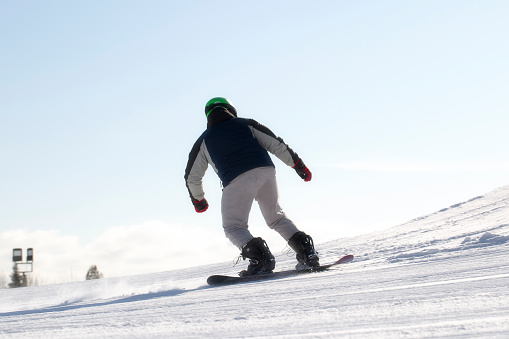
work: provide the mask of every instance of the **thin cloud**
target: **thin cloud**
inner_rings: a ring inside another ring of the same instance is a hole
[[[480,171],[505,171],[509,170],[509,162],[485,162],[481,161],[477,162],[454,163],[426,162],[388,162],[348,162],[336,164],[329,166],[337,169],[359,171],[388,172],[457,172]]]

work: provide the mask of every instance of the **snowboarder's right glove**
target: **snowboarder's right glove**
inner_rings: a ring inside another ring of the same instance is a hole
[[[307,182],[310,181],[312,176],[310,171],[307,167],[303,162],[302,159],[299,159],[293,168],[294,168],[299,176]]]
[[[204,197],[203,199],[199,201],[196,199],[192,198],[192,202],[197,213],[201,213],[205,212],[208,208],[209,206],[207,201]]]

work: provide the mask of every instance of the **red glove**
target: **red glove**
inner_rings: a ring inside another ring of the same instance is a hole
[[[294,168],[299,176],[307,182],[311,180],[312,176],[311,172],[303,162],[301,159],[299,159],[293,168]]]
[[[199,201],[196,199],[192,198],[192,202],[197,213],[201,213],[205,212],[208,208],[209,206],[207,201],[204,197],[201,201]]]

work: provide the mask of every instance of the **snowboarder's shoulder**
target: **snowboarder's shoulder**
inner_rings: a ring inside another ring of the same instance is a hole
[[[226,128],[230,128],[226,126],[239,126],[239,125],[248,127],[250,126],[254,127],[260,125],[256,120],[249,118],[241,118],[237,117],[232,119],[231,119],[222,124],[216,125],[217,126],[221,125]]]
[[[235,118],[230,120],[234,123],[243,124],[248,125],[252,123],[253,119],[245,118],[241,118],[237,117]]]
[[[236,118],[231,120],[234,121],[236,123],[242,124],[248,126],[261,126],[261,124],[259,122],[254,119],[250,118],[238,118],[238,117]]]

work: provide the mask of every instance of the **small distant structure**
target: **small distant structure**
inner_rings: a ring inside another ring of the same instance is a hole
[[[26,260],[27,261],[23,262],[23,250],[20,248],[14,248],[13,250],[12,259],[14,263],[13,272],[11,276],[12,283],[9,284],[10,287],[26,287],[28,284],[28,280],[26,274],[33,272],[33,261],[34,257],[33,252],[33,248],[27,248],[27,255]]]
[[[96,265],[92,265],[89,269],[86,276],[86,280],[90,280],[99,279],[103,278],[103,274],[100,272],[99,271]]]

